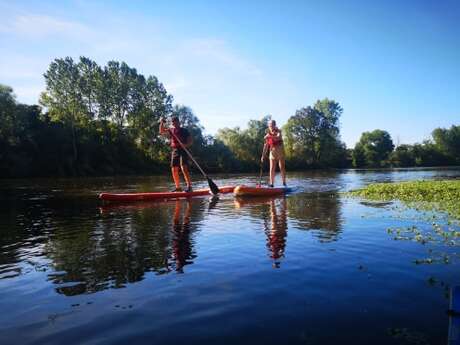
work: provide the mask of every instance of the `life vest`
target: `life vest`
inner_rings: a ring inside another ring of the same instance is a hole
[[[273,132],[269,132],[269,135],[267,139],[267,144],[271,147],[273,147],[278,146],[283,144],[283,141],[281,136],[279,137],[275,135],[281,132],[277,129],[276,128]]]
[[[171,135],[170,146],[173,148],[181,148],[181,146],[179,142],[176,138],[176,137],[185,145],[190,134],[189,133],[187,129],[181,127],[177,128],[173,127],[168,130],[175,135]]]

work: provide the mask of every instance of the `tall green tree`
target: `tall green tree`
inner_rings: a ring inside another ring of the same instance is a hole
[[[268,122],[271,118],[271,115],[267,115],[259,120],[250,120],[248,123],[248,128],[244,130],[238,127],[220,129],[217,134],[216,139],[226,145],[238,160],[242,163],[242,167],[244,170],[249,169],[255,169],[258,167],[264,143],[264,137],[268,128]]]
[[[453,125],[448,129],[440,128],[436,128],[432,133],[435,147],[450,160],[452,164],[460,164],[460,126]]]
[[[415,160],[414,156],[413,147],[410,145],[403,144],[396,147],[394,151],[390,154],[389,158],[392,166],[399,167],[408,167],[415,166]]]
[[[15,142],[20,138],[15,138],[14,132],[17,125],[15,122],[16,102],[13,92],[12,88],[8,86],[0,84],[0,148],[5,147],[11,141]],[[5,151],[0,149],[0,154]]]
[[[389,133],[378,129],[371,132],[364,132],[355,147],[353,156],[353,160],[355,163],[355,167],[380,167],[386,164],[385,162],[394,148],[393,142]],[[364,165],[357,165],[362,163],[364,160]]]
[[[316,154],[315,152],[319,135],[319,131],[320,115],[318,111],[312,107],[308,106],[309,107],[302,108],[296,111],[295,115],[290,117],[284,128],[285,144],[286,152],[288,160],[297,161],[298,164],[306,166],[315,164],[316,158]]]
[[[101,70],[97,63],[88,58],[84,57],[80,57],[80,61],[77,63],[77,67],[79,76],[78,90],[80,91],[83,105],[84,109],[86,112],[86,117],[91,120],[97,118],[99,114],[99,109],[97,99],[97,91],[99,83],[98,83],[101,77]]]
[[[51,118],[53,121],[62,122],[70,131],[72,140],[73,158],[74,168],[78,159],[77,139],[78,133],[78,128],[87,125],[91,119],[88,112],[86,110],[80,88],[80,77],[78,67],[70,56],[63,59],[55,59],[50,65],[48,70],[44,75],[46,83],[46,91],[41,94],[40,103],[47,108]]]
[[[249,137],[240,127],[228,128],[219,129],[216,136],[216,139],[225,144],[241,163],[246,164],[246,165],[254,159],[254,158],[248,148],[251,142]]]
[[[343,110],[337,102],[327,99],[318,100],[313,107],[309,106],[296,111],[295,115],[291,116],[284,128],[286,143],[287,158],[300,167],[315,166],[313,167],[342,166],[346,160],[346,150],[345,146],[340,140],[339,120]]]
[[[152,76],[145,78],[140,74],[135,79],[134,88],[131,93],[132,111],[128,114],[127,118],[129,126],[135,141],[140,149],[147,153],[151,158],[166,161],[165,150],[165,142],[159,135],[158,128],[159,118],[168,116],[173,111],[172,106],[172,96],[168,94],[162,83],[160,83],[156,77]]]
[[[26,105],[17,102],[12,89],[10,87],[0,84],[0,176],[9,177],[17,177],[39,175],[41,172],[42,162],[46,160],[48,155],[43,149],[42,143],[39,139],[41,134],[45,131],[41,118],[42,116],[40,107],[36,105]]]

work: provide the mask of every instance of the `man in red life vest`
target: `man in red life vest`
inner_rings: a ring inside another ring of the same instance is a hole
[[[160,125],[159,130],[160,134],[164,135],[170,138],[170,145],[172,149],[171,156],[171,166],[173,178],[175,185],[174,193],[182,191],[180,184],[179,168],[181,168],[187,187],[186,192],[191,192],[192,190],[190,174],[188,168],[188,156],[184,149],[182,148],[181,143],[186,147],[191,146],[193,140],[192,137],[187,129],[181,127],[178,117],[172,117],[172,128],[165,128],[164,118],[160,119]]]
[[[268,131],[264,138],[265,140],[265,145],[267,145],[269,149],[270,171],[270,187],[274,186],[276,167],[277,163],[278,163],[282,178],[283,186],[286,186],[286,176],[285,165],[284,148],[282,136],[281,131],[276,125],[276,121],[272,119],[269,123]],[[265,158],[263,154],[261,161],[263,162]]]

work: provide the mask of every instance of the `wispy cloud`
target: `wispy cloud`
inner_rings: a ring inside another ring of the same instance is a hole
[[[9,39],[11,47],[10,52],[0,59],[0,79],[14,87],[19,99],[29,103],[36,103],[40,92],[45,88],[42,76],[50,62],[55,58],[70,56],[77,58],[81,55],[87,56],[101,64],[111,60],[125,61],[144,75],[156,75],[178,102],[191,106],[213,132],[224,119],[230,119],[227,125],[242,123],[246,112],[256,113],[257,109],[256,104],[262,103],[259,93],[271,83],[257,64],[228,41],[213,37],[195,37],[142,22],[142,18],[137,18],[138,26],[119,25],[121,18],[116,15],[109,15],[102,24],[86,17],[80,21],[71,20],[58,13],[41,14],[22,10],[8,16],[0,15],[0,35]],[[33,42],[39,42],[45,49],[36,51],[29,57],[27,51],[22,48]],[[128,22],[134,22],[133,18],[122,18]]]
[[[84,37],[88,37],[88,35],[91,31],[88,27],[78,22],[60,19],[55,17],[45,15],[33,14],[26,14],[24,15],[18,15],[8,19],[4,20],[2,24],[0,24],[0,32],[5,33],[31,37],[38,37],[42,38],[48,36],[60,35],[74,37],[72,38]]]
[[[227,67],[256,76],[262,75],[262,71],[256,66],[236,53],[232,51],[226,41],[218,39],[213,39],[201,38],[199,39],[191,39],[186,41],[184,45],[185,50],[198,57],[210,59]]]
[[[168,92],[173,94],[179,90],[184,88],[187,87],[187,83],[184,77],[183,76],[179,76],[172,79],[170,81],[166,81],[164,84]]]

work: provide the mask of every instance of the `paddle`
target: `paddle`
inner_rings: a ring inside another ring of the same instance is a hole
[[[196,161],[189,150],[188,150],[178,137],[170,130],[169,131],[169,132],[176,140],[194,163],[200,171],[202,174],[207,180],[210,189],[213,195],[214,194],[215,195],[219,193],[219,188],[203,170],[200,166]]]
[[[266,153],[267,145],[265,142],[264,145],[263,150],[260,163],[260,169],[259,182],[258,186],[260,187],[261,186],[261,182],[263,171],[263,163]]]

